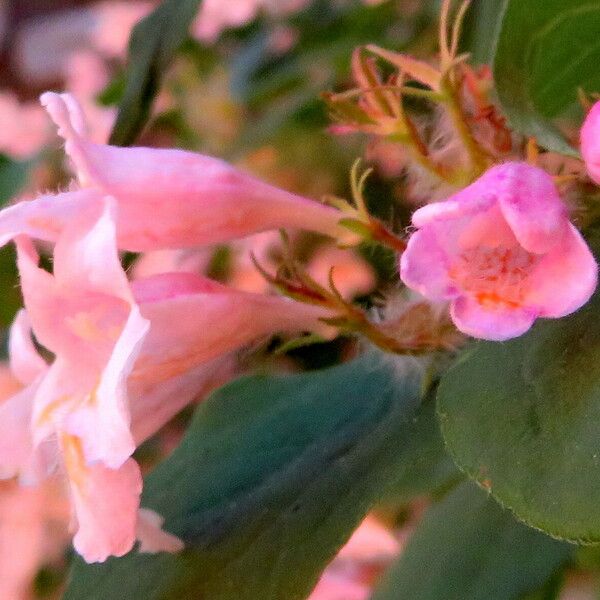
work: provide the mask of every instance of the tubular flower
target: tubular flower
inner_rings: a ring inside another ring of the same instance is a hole
[[[131,456],[137,445],[164,425],[173,415],[231,372],[231,353],[258,338],[284,329],[293,331],[318,328],[325,311],[281,298],[238,292],[191,273],[163,274],[129,283],[120,264],[116,246],[116,203],[108,197],[99,218],[81,215],[66,227],[54,248],[53,275],[39,267],[37,254],[27,237],[17,237],[18,264],[25,305],[37,340],[56,357],[49,367],[34,350],[25,313],[19,314],[11,338],[14,373],[27,387],[0,406],[0,471],[5,478],[17,475],[35,484],[59,467],[66,474],[77,528],[74,540],[75,549],[89,562],[102,561],[111,555],[120,556],[129,551],[138,537],[142,550],[177,549],[182,545],[175,537],[157,528],[160,517],[138,509],[142,484],[140,469]]]
[[[32,201],[19,203],[0,212],[0,243],[5,243],[14,236],[23,233],[35,238],[55,242],[67,223],[77,215],[94,210],[107,194],[114,197],[118,205],[117,239],[119,248],[132,251],[193,247],[218,243],[271,229],[284,228],[306,229],[334,237],[347,236],[348,232],[337,224],[341,216],[337,210],[269,185],[237,170],[219,159],[179,150],[140,148],[123,148],[93,143],[87,138],[85,120],[80,107],[74,98],[67,94],[46,93],[40,98],[65,141],[65,149],[75,168],[77,179],[72,191],[39,197]]]
[[[581,235],[570,222],[551,177],[544,171],[524,163],[506,163],[490,169],[478,180],[445,201],[426,206],[414,212],[413,223],[418,229],[410,238],[407,249],[401,258],[400,272],[403,283],[433,301],[451,301],[451,316],[459,330],[475,337],[493,340],[503,340],[521,335],[540,317],[557,318],[573,312],[587,302],[596,287],[597,279],[597,264]]]
[[[583,157],[588,174],[595,183],[600,185],[600,100],[593,105],[587,116],[580,131],[580,141],[581,153]]]

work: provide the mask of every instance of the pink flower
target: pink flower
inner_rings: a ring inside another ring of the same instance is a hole
[[[600,100],[593,105],[587,116],[580,131],[580,141],[581,153],[583,157],[587,171],[593,181],[600,185]]]
[[[107,197],[101,215],[82,214],[63,230],[54,249],[53,275],[39,267],[37,254],[27,237],[17,237],[18,264],[25,303],[37,340],[56,356],[50,367],[38,356],[30,336],[26,313],[19,314],[11,336],[12,371],[27,387],[0,406],[0,471],[4,477],[16,476],[35,484],[60,468],[66,474],[77,526],[74,547],[89,562],[102,561],[111,555],[124,555],[140,537],[143,550],[181,548],[179,540],[155,527],[160,517],[138,509],[142,483],[139,467],[131,456],[137,445],[164,425],[171,417],[231,371],[231,353],[242,346],[275,332],[319,328],[323,310],[284,299],[235,291],[191,273],[167,273],[129,283],[116,251],[115,201]]]
[[[193,247],[218,243],[270,229],[287,228],[306,229],[335,237],[347,235],[348,231],[337,225],[341,214],[336,210],[259,181],[218,159],[179,150],[140,148],[120,148],[91,142],[85,135],[85,120],[78,103],[68,94],[45,93],[41,99],[66,142],[65,148],[76,169],[78,182],[73,191],[40,197],[34,201],[19,203],[0,212],[0,243],[4,243],[21,232],[35,238],[54,242],[69,221],[87,211],[95,212],[105,196],[111,195],[118,203],[117,236],[119,249],[135,251]]]
[[[503,340],[521,335],[540,317],[557,318],[572,313],[588,301],[597,284],[597,265],[588,247],[575,227],[569,222],[567,213],[550,176],[544,171],[524,163],[507,163],[489,169],[480,179],[445,201],[426,206],[414,212],[413,223],[418,229],[411,237],[400,264],[401,278],[405,284],[431,300],[451,302],[451,316],[458,329],[472,336],[492,340]]]

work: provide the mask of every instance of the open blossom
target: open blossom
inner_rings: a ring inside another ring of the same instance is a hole
[[[194,247],[218,243],[271,229],[286,228],[306,229],[334,237],[348,234],[338,223],[340,216],[337,210],[261,182],[218,159],[179,150],[140,148],[123,148],[93,143],[86,136],[85,120],[79,105],[71,95],[47,93],[42,96],[42,102],[59,128],[59,133],[65,140],[65,148],[76,170],[78,180],[71,191],[39,197],[32,201],[19,203],[0,212],[0,243],[4,243],[21,232],[35,238],[54,242],[69,221],[86,212],[96,212],[108,194],[118,203],[117,226],[118,248],[133,251]]]
[[[120,263],[116,247],[115,213],[117,209],[114,200],[107,198],[102,213],[93,220],[84,215],[67,225],[54,248],[53,275],[39,267],[37,253],[24,235],[17,238],[18,265],[27,314],[21,313],[14,326],[11,341],[14,373],[26,387],[0,406],[0,471],[5,478],[17,475],[25,482],[38,483],[58,468],[66,473],[76,524],[75,547],[89,562],[128,552],[140,536],[143,549],[178,549],[181,542],[156,527],[158,517],[138,508],[143,483],[138,465],[131,457],[137,445],[160,428],[228,368],[228,355],[242,346],[277,331],[299,331],[319,328],[322,309],[289,301],[283,298],[238,292],[191,273],[167,273],[129,283]],[[56,356],[49,367],[37,353],[30,338],[28,318],[38,341]]]
[[[413,223],[418,229],[410,238],[407,249],[401,259],[401,278],[406,285],[434,301],[451,301],[451,317],[460,330],[475,337],[493,340],[502,340],[518,336],[527,331],[538,317],[558,318],[577,310],[589,299],[597,284],[597,264],[588,247],[578,231],[570,222],[552,179],[545,171],[524,163],[507,163],[492,168],[475,182],[445,201],[426,206],[414,212]]]
[[[580,137],[581,153],[583,157],[587,171],[594,182],[600,185],[600,100],[593,105],[587,116],[580,131]]]

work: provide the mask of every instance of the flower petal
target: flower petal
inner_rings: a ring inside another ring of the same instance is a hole
[[[35,348],[31,335],[31,328],[28,315],[25,310],[21,309],[17,314],[10,329],[9,346],[10,368],[15,377],[24,385],[28,385],[37,379],[40,375],[46,371],[48,367],[46,363]]]
[[[567,213],[551,177],[543,170],[522,162],[508,162],[491,168],[473,183],[444,201],[430,204],[414,212],[412,220],[415,226],[422,227],[432,222],[457,218],[484,212],[498,202],[504,216],[520,244],[529,252],[540,253],[548,251],[563,232],[567,222]]]
[[[441,247],[438,242],[435,230],[430,227],[426,227],[414,233],[410,238],[406,249],[400,258],[400,275],[403,282],[410,288],[417,291],[431,300],[442,301],[455,297],[458,292],[449,278],[450,259],[448,255]]]
[[[87,401],[74,408],[64,417],[61,427],[81,440],[84,455],[87,461],[100,461],[108,467],[115,469],[121,466],[134,452],[136,445],[130,430],[130,417],[127,394],[126,381],[140,350],[143,340],[147,333],[149,326],[148,321],[141,316],[138,308],[134,306],[102,374],[99,384]]]
[[[453,301],[451,305],[451,318],[459,330],[468,335],[478,338],[496,341],[501,341],[520,336],[530,329],[537,315],[534,311],[525,309],[509,308],[486,308],[472,298],[461,296]]]
[[[4,245],[19,235],[23,234],[33,238],[51,242],[55,242],[64,228],[73,218],[85,213],[99,203],[104,195],[95,190],[86,189],[66,192],[53,195],[49,194],[38,196],[35,200],[23,201],[0,210],[0,246]]]
[[[119,470],[112,470],[100,464],[86,466],[82,461],[82,456],[76,442],[77,438],[63,439],[63,452],[65,453],[67,469],[78,528],[73,540],[75,549],[88,562],[103,562],[110,556],[122,556],[132,549],[136,539],[137,516],[142,485],[142,480],[139,465],[131,458]]]
[[[140,508],[138,512],[138,517],[136,533],[137,538],[140,543],[139,550],[140,553],[150,553],[165,552],[174,553],[180,551],[184,548],[184,544],[178,537],[163,530],[162,527],[164,520],[159,514],[152,510],[144,508]]]
[[[505,163],[487,172],[495,171],[496,177],[503,177],[498,193],[499,204],[505,218],[522,247],[533,253],[543,253],[549,251],[564,232],[568,224],[566,207],[561,200],[557,189],[551,177],[546,171],[525,163]]]
[[[235,370],[236,361],[234,355],[225,355],[184,372],[170,379],[156,383],[142,377],[131,377],[128,382],[128,391],[130,400],[131,422],[131,428],[135,440],[138,445],[153,435],[185,407],[189,404],[201,400],[213,389],[223,384],[232,377]]]
[[[117,203],[113,198],[106,196],[97,207],[98,212],[95,216],[93,212],[72,219],[61,235],[54,249],[53,271],[58,285],[67,290],[71,288],[77,294],[94,292],[117,297],[131,302],[132,298],[127,277],[122,267],[117,249],[116,233]]]
[[[528,282],[527,304],[538,307],[541,317],[557,318],[570,314],[579,308],[589,300],[597,285],[598,273],[598,266],[588,246],[577,229],[570,224],[562,243],[557,243],[553,249],[540,261]]]
[[[587,115],[580,131],[581,153],[585,163],[588,174],[595,183],[600,184],[600,102],[596,102]]]
[[[141,313],[152,325],[132,374],[136,377],[146,377],[152,382],[166,380],[196,366],[240,348],[265,336],[280,332],[316,331],[326,335],[332,330],[319,320],[332,315],[329,310],[289,300],[285,298],[237,291],[217,284],[217,289],[182,295],[152,302],[140,302]],[[206,278],[198,277],[200,283]]]
[[[48,474],[55,464],[55,456],[51,456],[46,448],[35,448],[31,429],[31,425],[34,399],[39,383],[35,382],[0,404],[0,478],[6,479],[18,476],[21,482],[25,484],[37,484]]]
[[[259,181],[218,159],[179,150],[143,148],[122,148],[91,143],[84,136],[80,121],[81,112],[71,96],[45,93],[42,100],[66,141],[66,151],[74,162],[82,185],[93,187],[115,197],[119,203],[119,248],[140,251],[164,248],[184,248],[217,243],[270,229],[285,228],[307,229],[333,236],[346,235],[348,231],[339,226],[340,211]]]

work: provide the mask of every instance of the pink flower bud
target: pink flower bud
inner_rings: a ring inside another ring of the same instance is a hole
[[[588,301],[597,284],[597,264],[581,235],[570,222],[552,179],[545,171],[524,163],[506,163],[490,169],[478,180],[445,201],[426,206],[413,213],[413,224],[419,229],[410,238],[407,249],[401,259],[400,272],[403,283],[433,301],[451,301],[451,316],[458,329],[475,337],[493,340],[502,340],[522,335],[538,317],[557,318],[572,313]]]

